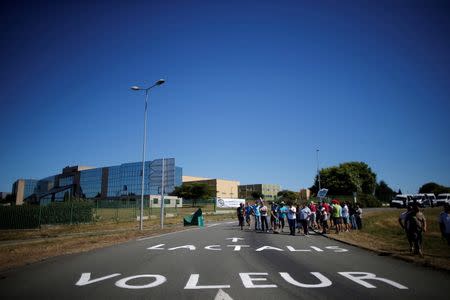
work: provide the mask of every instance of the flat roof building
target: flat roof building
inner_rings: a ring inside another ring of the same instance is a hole
[[[217,198],[238,198],[238,186],[241,182],[233,180],[217,179],[213,179],[200,177],[188,176],[183,176],[183,183],[187,184],[192,183],[206,183],[213,191]]]
[[[249,200],[253,198],[252,194],[255,192],[261,193],[264,197],[264,200],[271,201],[273,201],[277,199],[277,195],[280,190],[281,190],[280,185],[274,184],[252,184],[248,185],[239,185],[238,189],[239,197],[240,198]]]
[[[70,166],[63,168],[62,173],[39,180],[21,179],[17,180],[13,185],[12,192],[15,196],[17,206],[25,202],[36,203],[45,204],[50,202],[67,200],[68,197],[72,197],[89,199],[96,198],[104,199],[109,198],[116,198],[126,196],[136,196],[141,195],[142,183],[142,162],[133,162],[114,166],[98,168],[81,166]],[[175,166],[175,158],[168,158],[166,159],[158,159],[145,162],[145,177],[144,196],[160,194],[163,180],[163,168],[164,170],[164,194],[168,194],[172,192],[176,186],[182,185],[182,168]]]

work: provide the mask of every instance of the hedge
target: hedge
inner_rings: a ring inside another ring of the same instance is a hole
[[[4,206],[0,207],[0,229],[18,229],[35,228],[45,224],[62,224],[85,223],[92,222],[93,218],[93,203],[84,201],[68,201],[70,202],[52,203],[46,206],[33,205],[11,206]]]

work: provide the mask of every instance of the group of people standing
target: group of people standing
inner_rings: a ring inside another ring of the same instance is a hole
[[[352,206],[344,202],[342,207],[337,199],[332,200],[331,205],[324,201],[319,201],[317,205],[312,201],[308,204],[296,205],[290,202],[286,203],[282,202],[278,203],[273,202],[269,202],[269,207],[265,205],[264,200],[260,199],[253,204],[243,203],[237,208],[237,214],[239,221],[239,225],[243,231],[244,221],[250,230],[252,221],[255,231],[267,232],[272,231],[275,235],[283,231],[287,221],[290,235],[294,235],[303,231],[303,235],[308,235],[310,228],[321,231],[324,234],[328,233],[329,228],[334,227],[336,233],[362,228],[362,210],[358,205]]]

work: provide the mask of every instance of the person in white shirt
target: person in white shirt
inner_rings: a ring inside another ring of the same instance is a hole
[[[348,232],[350,228],[350,221],[349,216],[350,218],[349,211],[349,210],[347,202],[344,202],[344,204],[342,207],[342,213],[343,227],[343,231],[344,231]]]
[[[289,208],[287,216],[290,230],[290,235],[291,235],[295,236],[296,220],[296,209],[294,205],[290,203],[288,203],[288,206]]]
[[[269,231],[268,220],[268,209],[266,205],[264,204],[262,200],[261,201],[260,206],[259,211],[260,209],[261,219],[262,230],[263,232],[267,232]]]

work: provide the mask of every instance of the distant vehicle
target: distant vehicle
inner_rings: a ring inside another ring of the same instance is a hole
[[[436,206],[441,206],[445,204],[446,203],[450,204],[450,193],[446,193],[442,194],[439,194],[437,197],[436,202]]]
[[[407,203],[408,204],[413,200],[412,195],[406,194],[400,194],[398,195],[397,195],[392,199],[390,203],[390,207],[394,207],[401,208],[406,207]]]
[[[436,198],[434,194],[414,194],[416,195],[412,195],[412,200],[409,201],[409,205],[416,204],[421,207],[434,206],[435,204]]]
[[[427,207],[427,205],[432,207],[436,206],[436,196],[434,194],[430,193],[428,194],[424,194],[426,198],[425,199],[425,204]]]

